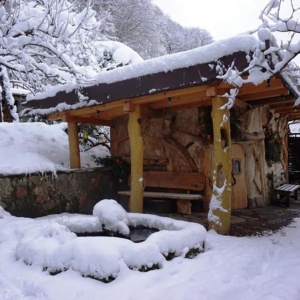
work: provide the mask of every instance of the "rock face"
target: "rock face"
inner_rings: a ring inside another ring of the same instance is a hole
[[[196,171],[203,172],[206,177],[205,195],[207,208],[211,196],[213,152],[212,141],[212,121],[210,115],[210,108],[204,107],[174,111],[170,110],[156,112],[155,116],[144,116],[141,121],[142,134],[145,142],[144,157],[144,169],[159,169],[171,171]],[[270,196],[270,181],[267,174],[275,170],[285,170],[287,162],[286,139],[288,128],[286,119],[274,114],[266,106],[243,111],[237,111],[238,119],[233,120],[231,125],[238,125],[240,131],[237,136],[232,136],[232,141],[243,148],[245,157],[244,178],[244,182],[238,183],[242,186],[246,186],[246,200],[241,204],[234,205],[234,208],[253,207],[260,207],[268,204]],[[112,148],[112,155],[121,157],[130,163],[130,149],[127,128],[127,116],[116,119],[116,126],[111,130]],[[265,132],[267,127],[278,133],[282,151],[282,157],[280,162],[269,166],[265,159]],[[236,131],[232,126],[232,135]]]

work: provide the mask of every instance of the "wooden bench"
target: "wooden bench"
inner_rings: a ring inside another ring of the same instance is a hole
[[[145,189],[144,194],[144,198],[167,199],[171,199],[176,200],[177,208],[177,212],[184,214],[191,214],[191,201],[199,201],[204,199],[203,194],[204,189],[205,185],[205,177],[203,173],[195,172],[177,172],[155,171],[146,171],[143,173],[144,185]],[[121,195],[130,196],[131,191],[119,191],[118,194]],[[148,191],[147,188],[155,188],[155,190]]]
[[[284,203],[288,208],[290,204],[290,199],[291,195],[294,195],[295,199],[297,199],[298,193],[298,189],[300,189],[300,185],[286,183],[285,175],[283,173],[277,174],[273,174],[273,190],[275,201],[279,202],[280,203]]]

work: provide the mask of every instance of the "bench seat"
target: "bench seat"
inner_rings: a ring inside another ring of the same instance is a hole
[[[283,173],[282,173],[278,175],[273,175],[273,183],[274,189],[273,191],[275,199],[280,202],[284,202],[287,208],[290,204],[290,198],[293,193],[295,197],[296,200],[298,195],[298,190],[300,189],[300,185],[286,183],[285,177]]]
[[[288,193],[286,194],[292,193],[296,191],[300,188],[300,185],[288,184],[284,184],[280,186],[275,189],[275,192],[282,193]]]
[[[177,208],[177,212],[184,214],[191,214],[191,201],[199,201],[204,200],[203,194],[205,183],[205,178],[204,174],[196,172],[178,172],[156,171],[145,171],[143,175],[144,183],[144,187],[157,188],[164,188],[170,190],[166,192],[156,191],[144,191],[144,198],[167,199],[172,199],[176,200]],[[126,191],[118,191],[119,196],[130,196],[132,192],[128,190]],[[179,189],[184,191],[178,192],[173,190],[177,190]],[[194,193],[190,193],[190,191],[194,191]]]
[[[199,200],[203,199],[203,195],[197,194],[187,194],[183,193],[163,192],[157,192],[145,191],[144,194],[144,198],[148,198],[167,199],[186,200],[191,200],[189,201],[195,200]],[[132,191],[119,191],[118,193],[119,195],[123,195],[130,196],[131,192]]]

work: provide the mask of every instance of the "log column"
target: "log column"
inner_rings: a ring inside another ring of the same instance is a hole
[[[77,123],[73,122],[68,122],[68,130],[69,148],[70,162],[70,166],[72,169],[81,167],[80,158],[79,144],[78,133],[78,128]]]
[[[231,171],[232,167],[231,158],[231,148],[230,125],[230,114],[228,108],[220,109],[228,100],[226,97],[214,97],[212,103],[212,119],[213,123],[214,147],[213,181],[213,189],[210,203],[208,219],[210,229],[214,229],[221,234],[229,234],[230,229],[231,207]]]
[[[138,105],[133,108],[129,115],[128,125],[129,141],[130,139],[131,158],[131,193],[129,207],[130,211],[132,212],[143,213],[143,196],[144,192],[143,173],[143,161],[144,143],[141,132],[141,121],[140,106]]]

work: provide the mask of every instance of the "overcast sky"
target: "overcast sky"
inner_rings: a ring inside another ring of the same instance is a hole
[[[231,37],[237,34],[249,31],[255,29],[260,24],[259,15],[269,1],[270,0],[189,0],[152,0],[154,4],[160,7],[170,18],[184,26],[199,27],[208,30],[215,40]],[[296,61],[300,67],[300,56],[299,54]],[[300,0],[293,0],[295,4]]]
[[[259,14],[269,0],[188,0],[154,0],[152,1],[174,20],[184,26],[188,26],[204,28],[210,32],[215,40],[232,36],[255,28],[260,22],[258,18]]]

